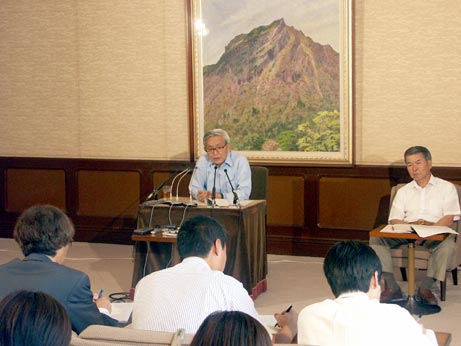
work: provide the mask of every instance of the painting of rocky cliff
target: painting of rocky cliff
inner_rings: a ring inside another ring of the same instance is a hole
[[[328,0],[283,1],[284,11],[277,11],[276,6],[271,6],[273,14],[265,12],[266,22],[259,25],[263,18],[258,17],[253,28],[250,20],[243,25],[240,33],[214,38],[203,37],[203,46],[210,45],[213,49],[203,49],[202,83],[203,87],[203,131],[221,127],[229,132],[234,150],[253,152],[263,152],[278,156],[283,153],[327,153],[326,158],[338,155],[342,158],[349,156],[348,143],[349,114],[344,114],[348,107],[344,107],[343,82],[344,62],[340,53],[341,42],[339,10],[342,1]],[[225,0],[202,0],[204,24],[211,23],[208,31],[225,30],[232,26],[225,21],[238,21],[232,10],[251,17],[251,0],[236,0],[243,8],[227,5]],[[322,25],[326,26],[325,21],[315,17],[330,10],[336,12],[336,23],[330,24],[336,27],[336,36],[318,35]],[[296,7],[286,10],[286,6],[310,5],[311,12],[317,9],[318,13],[306,14],[309,9],[298,7],[298,12],[303,13],[307,20],[320,23],[313,29],[302,27],[304,21],[292,17],[297,11]],[[324,8],[328,4],[336,4],[336,8]],[[207,15],[215,20],[206,20]],[[256,11],[263,11],[259,5]],[[221,14],[222,20],[215,19]]]

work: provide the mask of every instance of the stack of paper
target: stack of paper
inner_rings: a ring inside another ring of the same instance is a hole
[[[381,230],[381,232],[392,233],[406,233],[417,232],[418,236],[423,238],[428,237],[434,235],[448,233],[455,234],[459,233],[450,228],[445,226],[432,226],[424,225],[402,224],[395,224],[393,225],[388,225]]]

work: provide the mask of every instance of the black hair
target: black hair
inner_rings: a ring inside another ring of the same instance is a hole
[[[212,218],[204,215],[198,215],[186,221],[180,228],[178,233],[177,244],[179,255],[181,260],[188,257],[195,256],[205,258],[209,253],[213,245],[218,238],[221,242],[221,243],[224,248],[226,241],[226,233],[222,225]]]
[[[0,345],[5,346],[28,346],[32,345],[41,346],[68,346],[70,343],[72,331],[71,323],[65,308],[54,298],[49,295],[42,292],[33,292],[21,290],[13,292],[4,297],[0,304]]]
[[[272,342],[267,331],[260,322],[251,316],[241,311],[218,311],[209,315],[202,323],[189,346],[213,346],[217,345],[224,346],[232,346],[236,345],[243,346],[272,346]]]
[[[57,251],[72,241],[75,233],[74,227],[71,221],[65,213],[57,207],[49,205],[36,205],[28,209],[21,214],[14,228],[13,237],[20,246],[24,255],[27,256],[32,253],[38,253],[51,256],[55,256]]]
[[[326,278],[336,298],[343,293],[357,291],[368,292],[370,286],[370,282],[375,272],[378,272],[378,280],[381,280],[382,268],[381,263],[376,253],[370,246],[358,241],[341,241],[332,246],[329,250],[325,258],[323,267]]]
[[[405,151],[404,155],[405,163],[408,156],[416,154],[421,153],[423,154],[426,161],[432,160],[432,157],[430,152],[426,147],[422,146],[414,146],[409,148]]]

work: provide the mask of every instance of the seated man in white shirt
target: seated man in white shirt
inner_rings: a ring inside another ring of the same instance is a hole
[[[224,229],[218,222],[211,218],[203,215],[198,215],[186,221],[180,228],[177,241],[178,251],[182,262],[170,268],[151,273],[138,282],[135,292],[132,316],[132,328],[139,329],[170,332],[174,332],[179,328],[184,328],[187,333],[195,333],[207,316],[211,313],[219,310],[230,311],[241,311],[260,320],[252,300],[240,282],[234,278],[223,273],[226,261],[226,234]],[[291,342],[296,334],[297,313],[293,312],[274,314],[277,321],[281,328],[274,338],[277,343],[284,343]]]
[[[455,187],[452,183],[436,177],[431,174],[432,162],[431,154],[427,148],[420,146],[408,148],[404,153],[404,157],[408,173],[414,179],[398,190],[393,201],[389,217],[389,224],[405,223],[444,226],[450,227],[454,221],[459,220],[460,209],[458,195]],[[417,299],[426,304],[434,305],[438,302],[431,290],[436,280],[443,281],[445,278],[447,267],[451,260],[455,249],[455,235],[451,235],[442,241],[425,241],[423,245],[431,251],[426,278],[421,283],[417,292]],[[381,295],[381,302],[390,302],[402,299],[402,292],[393,275],[393,266],[390,249],[409,242],[405,239],[380,238],[374,237],[370,239],[370,244],[380,258],[383,268],[383,274],[386,286]]]
[[[298,343],[321,346],[325,345],[344,346],[383,346],[416,345],[420,346],[437,345],[436,339],[433,331],[424,329],[410,314],[407,310],[397,305],[380,303],[379,299],[381,291],[380,283],[381,275],[381,264],[378,257],[372,248],[365,244],[357,241],[344,241],[336,244],[328,251],[324,261],[324,273],[336,299],[329,299],[307,306],[300,312],[298,322]]]

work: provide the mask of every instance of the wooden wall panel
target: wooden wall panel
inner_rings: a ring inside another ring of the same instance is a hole
[[[131,234],[136,225],[136,215],[138,203],[143,200],[166,180],[191,165],[189,161],[171,161],[107,160],[23,158],[0,157],[0,178],[5,183],[0,185],[0,237],[11,237],[14,225],[20,212],[32,204],[41,203],[51,203],[66,210],[76,226],[76,241],[123,243],[131,244]],[[395,184],[410,181],[404,167],[386,166],[319,167],[268,166],[269,172],[267,230],[267,248],[269,253],[311,256],[323,256],[330,246],[340,239],[368,240],[368,233],[374,226],[387,221],[390,188]],[[457,183],[461,183],[461,168],[433,167],[435,176]],[[180,183],[180,196],[188,196],[189,173]],[[174,184],[174,194],[178,182]]]
[[[380,201],[390,192],[390,184],[389,179],[326,177],[322,177],[319,182],[319,213],[318,222],[320,228],[338,228],[370,230],[374,226],[380,207]]]
[[[65,170],[37,169],[18,169],[12,168],[6,170],[6,193],[6,197],[5,210],[9,212],[19,212],[35,204],[52,204],[62,209],[66,209],[66,195]]]
[[[304,181],[303,177],[291,176],[269,176],[268,203],[268,223],[280,225],[287,225],[291,226],[304,224]]]
[[[136,217],[137,208],[139,204],[140,186],[140,177],[139,173],[133,172],[118,172],[96,171],[83,170],[78,172],[78,214],[89,216],[103,216],[107,217],[124,216]]]

